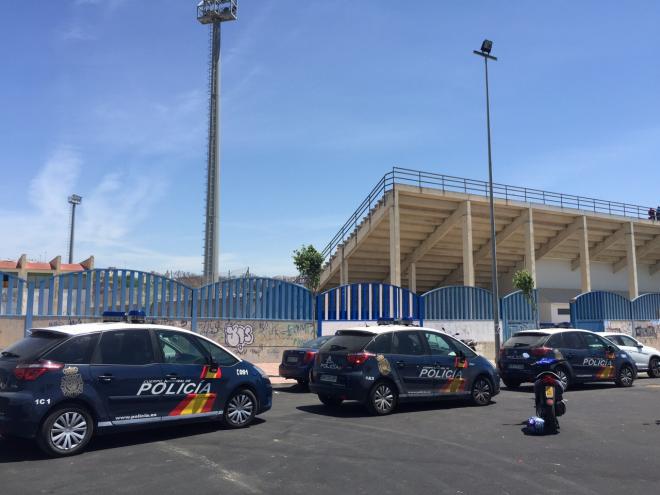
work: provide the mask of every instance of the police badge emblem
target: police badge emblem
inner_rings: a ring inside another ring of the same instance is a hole
[[[83,380],[77,367],[67,367],[63,369],[63,375],[60,386],[62,392],[65,397],[78,397],[83,391]]]
[[[390,374],[391,370],[390,364],[388,360],[381,354],[380,354],[376,356],[376,358],[378,365],[379,372],[384,375]]]

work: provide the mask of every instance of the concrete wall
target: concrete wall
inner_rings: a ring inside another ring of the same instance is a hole
[[[3,349],[15,342],[23,338],[24,334],[24,318],[4,318],[0,318],[0,349]]]
[[[494,329],[493,320],[425,320],[424,326],[438,330],[444,330],[446,333],[459,339],[471,339],[477,341],[477,352],[488,359],[495,360]]]
[[[541,288],[564,289],[572,289],[579,290],[581,286],[579,269],[574,271],[570,270],[570,260],[544,260],[536,262],[537,280],[537,287]],[[593,291],[600,290],[628,293],[628,277],[626,267],[614,274],[611,263],[591,262],[591,279]],[[660,291],[660,271],[651,277],[647,265],[638,265],[638,281],[640,293]],[[566,302],[564,301],[551,301],[555,302]]]
[[[283,350],[300,346],[303,342],[315,338],[316,334],[315,324],[311,322],[289,321],[237,320],[204,320],[198,322],[198,333],[214,340],[247,360],[255,363],[280,362]]]

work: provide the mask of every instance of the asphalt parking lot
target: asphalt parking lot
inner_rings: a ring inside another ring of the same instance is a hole
[[[327,410],[313,395],[292,387],[278,388],[273,409],[246,430],[227,430],[212,423],[111,435],[94,439],[88,451],[74,458],[45,459],[31,442],[0,439],[0,491],[3,495],[33,493],[96,493],[277,494],[400,493],[457,494],[490,493],[514,494],[563,493],[579,494],[644,493],[655,490],[660,482],[660,380],[640,378],[630,390],[607,385],[587,386],[567,392],[568,413],[561,421],[561,433],[555,436],[537,437],[524,435],[521,423],[533,413],[531,388],[502,392],[490,406],[479,408],[451,401],[404,405],[398,413],[387,417],[370,417],[359,404],[347,403],[337,411]]]

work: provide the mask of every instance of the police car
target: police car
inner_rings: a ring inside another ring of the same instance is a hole
[[[627,387],[632,386],[637,373],[636,367],[630,355],[600,335],[590,331],[575,329],[543,329],[522,331],[515,334],[503,344],[498,360],[498,368],[504,384],[510,388],[516,388],[523,382],[532,382],[540,372],[550,370],[557,374],[567,387],[577,382],[614,381],[618,386]]]
[[[256,415],[271,409],[272,389],[267,375],[256,366],[246,362],[207,338],[179,328],[141,323],[114,322],[72,325],[33,329],[28,337],[0,352],[0,432],[23,437],[35,437],[40,447],[50,455],[62,456],[76,454],[83,450],[94,434],[125,427],[176,423],[194,420],[221,419],[228,427],[238,428],[248,426]]]
[[[317,394],[321,402],[330,407],[338,406],[345,400],[356,400],[364,403],[373,414],[384,415],[393,412],[399,402],[415,400],[430,400],[445,397],[468,397],[478,406],[489,404],[493,396],[499,393],[499,376],[493,365],[461,342],[446,334],[432,329],[403,325],[387,324],[370,327],[358,327],[337,331],[335,335],[321,347],[316,357],[309,386],[311,391]]]

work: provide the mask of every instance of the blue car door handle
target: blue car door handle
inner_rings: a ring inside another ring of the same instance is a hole
[[[405,366],[405,362],[400,360],[401,361],[396,361],[396,363],[394,363],[398,366],[397,367],[401,368]]]
[[[98,381],[102,382],[103,383],[108,383],[112,381],[113,379],[113,375],[111,374],[105,374],[97,377]]]
[[[174,373],[170,373],[165,375],[166,379],[171,380],[177,379],[178,378],[178,374]]]

